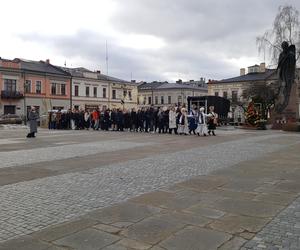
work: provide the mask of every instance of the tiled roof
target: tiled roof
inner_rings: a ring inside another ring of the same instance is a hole
[[[276,72],[276,70],[274,69],[266,69],[266,71],[262,73],[249,73],[245,75],[240,76],[226,79],[221,80],[214,83],[223,83],[240,82],[263,81],[269,79],[277,79]]]
[[[61,67],[61,69],[68,72],[74,77],[78,77],[85,78],[84,73],[86,72],[91,73],[95,73],[97,74],[97,78],[98,80],[109,81],[117,82],[128,83],[127,81],[117,78],[109,76],[96,72],[94,72],[85,68],[81,67],[77,68],[71,68]]]
[[[144,83],[138,86],[139,91],[140,90],[157,89],[165,90],[166,89],[187,89],[200,90],[207,91],[207,88],[203,87],[198,87],[198,86],[193,84],[177,83],[171,83],[157,82],[153,82],[151,83]]]
[[[61,69],[60,68],[48,63],[41,61],[35,61],[20,59],[21,69],[24,70],[39,72],[44,73],[59,75],[65,76],[69,76],[69,74]]]

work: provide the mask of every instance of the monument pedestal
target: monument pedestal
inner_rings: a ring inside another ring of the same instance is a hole
[[[295,78],[295,81],[292,87],[290,95],[289,102],[287,106],[281,113],[277,113],[276,111],[272,111],[271,113],[271,117],[272,129],[282,129],[289,124],[296,124],[299,120],[299,93],[298,95],[299,87],[299,80]]]

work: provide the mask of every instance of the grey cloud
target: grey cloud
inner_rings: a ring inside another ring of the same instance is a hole
[[[224,60],[233,58],[237,59],[241,57],[258,57],[255,41],[256,36],[261,34],[267,29],[271,27],[279,5],[289,3],[300,9],[300,1],[292,0],[284,2],[279,0],[253,0],[249,1],[233,0],[128,0],[112,0],[118,5],[118,10],[110,19],[111,24],[116,31],[125,34],[143,34],[152,35],[164,40],[166,44],[163,48],[156,50],[137,50],[130,48],[125,48],[111,37],[107,37],[103,34],[88,30],[79,30],[75,35],[55,36],[43,36],[36,34],[29,34],[20,36],[24,40],[44,44],[55,51],[55,53],[65,57],[81,66],[88,66],[92,69],[100,68],[105,74],[105,41],[108,40],[109,56],[109,74],[125,79],[130,79],[131,71],[134,79],[150,81],[157,80],[169,80],[177,76],[186,79],[197,79],[201,77],[220,79],[235,76],[240,70]]]

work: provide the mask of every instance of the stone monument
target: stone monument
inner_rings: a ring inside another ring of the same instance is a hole
[[[275,104],[272,114],[272,121],[274,129],[282,129],[285,125],[285,124],[298,122],[299,118],[298,88],[299,81],[298,77],[296,73],[296,49],[295,45],[290,45],[285,40],[282,44],[282,51],[279,57],[277,70],[278,76],[278,86]]]

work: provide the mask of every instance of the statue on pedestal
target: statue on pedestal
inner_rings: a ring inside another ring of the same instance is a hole
[[[277,71],[278,73],[279,86],[277,96],[277,101],[275,105],[275,109],[277,113],[282,113],[283,111],[287,106],[289,102],[291,91],[291,89],[295,79],[296,61],[296,49],[295,45],[289,45],[288,42],[284,41],[281,46],[282,47],[282,51],[279,56]]]

